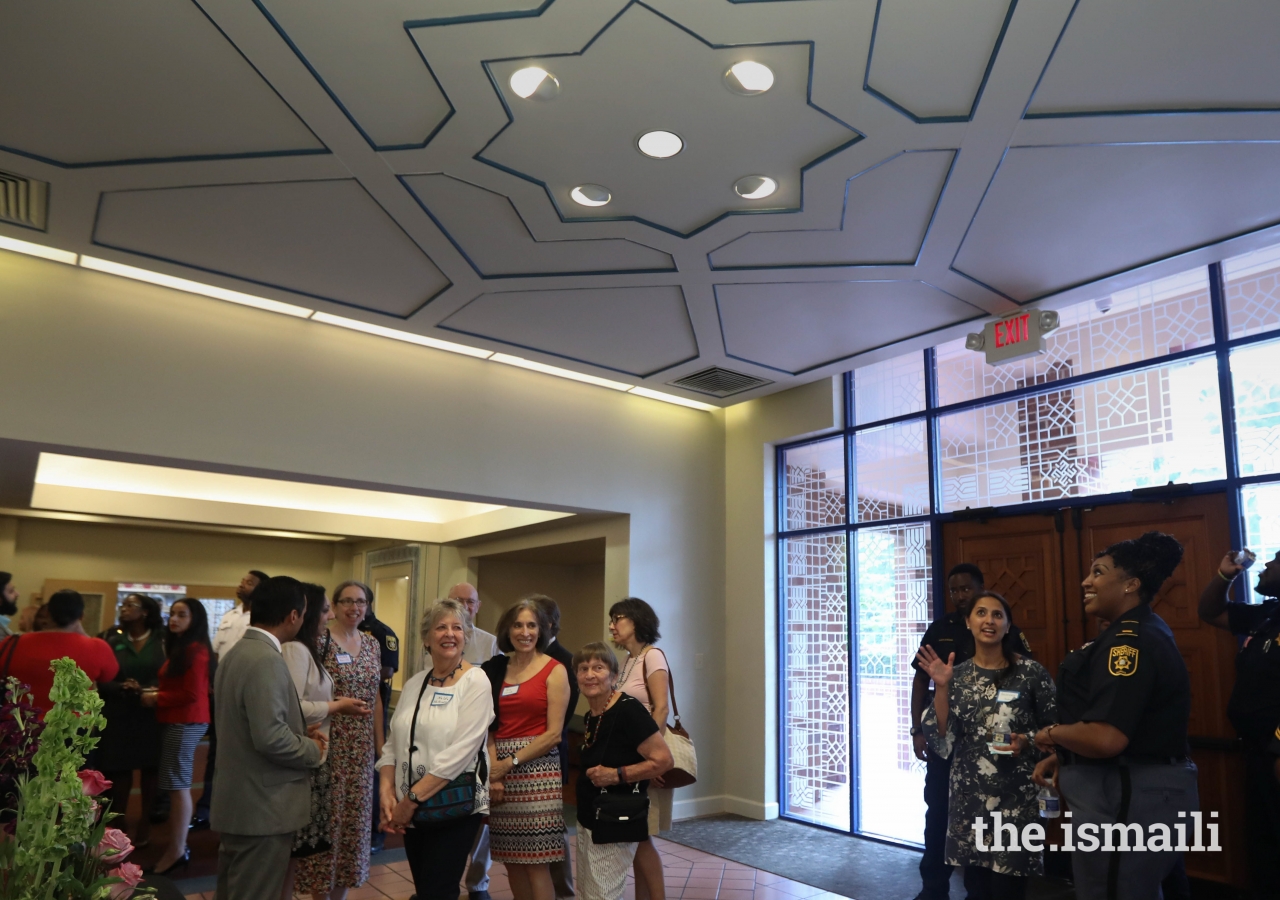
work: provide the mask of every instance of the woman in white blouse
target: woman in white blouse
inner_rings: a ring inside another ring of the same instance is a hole
[[[425,615],[419,633],[431,660],[430,668],[410,678],[404,685],[378,765],[380,781],[381,824],[384,831],[403,834],[406,857],[412,873],[418,900],[458,900],[458,887],[483,815],[488,814],[488,767],[478,765],[486,749],[487,730],[494,717],[492,691],[488,676],[462,658],[471,627],[465,608],[458,600],[447,599],[438,601]],[[432,825],[415,825],[413,819],[418,807],[456,779],[464,779],[466,773],[474,773],[475,799],[471,814]]]
[[[320,636],[327,623],[335,617],[323,587],[309,583],[303,587],[307,602],[302,624],[295,638],[281,645],[281,651],[295,687],[309,732],[323,734],[327,746],[331,717],[335,715],[367,716],[373,713],[366,701],[350,697],[333,698],[333,682],[322,662],[320,651]],[[329,764],[325,755],[311,777],[311,822],[296,833],[281,900],[290,900],[293,895],[296,864],[294,860],[328,849],[330,845],[328,824],[331,820],[329,792]]]

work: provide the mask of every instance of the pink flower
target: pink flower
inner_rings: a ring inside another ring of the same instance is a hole
[[[132,863],[124,863],[118,867],[111,870],[107,873],[108,877],[119,878],[123,880],[111,886],[110,900],[125,900],[130,897],[143,878],[143,871],[141,867]]]
[[[104,777],[100,771],[85,769],[77,773],[81,781],[83,790],[86,795],[93,796],[99,795],[112,788],[112,782]]]
[[[105,831],[102,839],[97,849],[97,855],[111,863],[121,863],[134,849],[128,836],[121,830],[109,827]]]

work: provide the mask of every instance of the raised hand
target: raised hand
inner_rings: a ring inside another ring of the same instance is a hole
[[[924,645],[919,650],[916,657],[921,669],[925,671],[933,681],[937,687],[941,688],[951,681],[954,671],[955,653],[950,653],[945,663],[929,645]]]
[[[1219,564],[1219,571],[1226,579],[1233,579],[1243,572],[1245,568],[1234,561],[1236,551],[1229,551],[1223,558]]]

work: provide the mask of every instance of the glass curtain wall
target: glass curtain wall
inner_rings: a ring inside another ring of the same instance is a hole
[[[1280,251],[1280,245],[1061,309],[1059,329],[1047,337],[1045,354],[993,368],[958,340],[856,369],[846,377],[847,431],[778,449],[781,690],[780,779],[782,816],[827,827],[916,845],[922,841],[924,770],[913,754],[910,736],[911,663],[923,633],[942,605],[936,591],[943,574],[933,548],[943,522],[972,509],[994,507],[1055,508],[1108,499],[1123,501],[1133,489],[1188,483],[1197,491],[1226,491],[1233,514],[1230,541],[1268,558],[1280,550],[1280,382],[1268,365],[1280,352]]]

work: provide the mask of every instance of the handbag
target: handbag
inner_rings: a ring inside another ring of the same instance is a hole
[[[694,784],[697,779],[697,761],[696,750],[690,736],[682,725],[677,702],[672,674],[668,663],[669,694],[674,715],[674,725],[663,735],[674,760],[674,766],[662,776],[664,787],[672,789],[684,787]],[[647,653],[642,672],[647,687]]]
[[[425,828],[449,823],[474,815],[477,808],[478,786],[487,780],[487,749],[482,745],[477,755],[477,766],[475,770],[462,772],[430,797],[419,803],[412,817],[412,824],[416,827]],[[416,729],[421,703],[428,681],[425,677],[414,710],[411,728],[408,767],[411,778],[414,771],[412,761],[413,754],[416,748]]]

